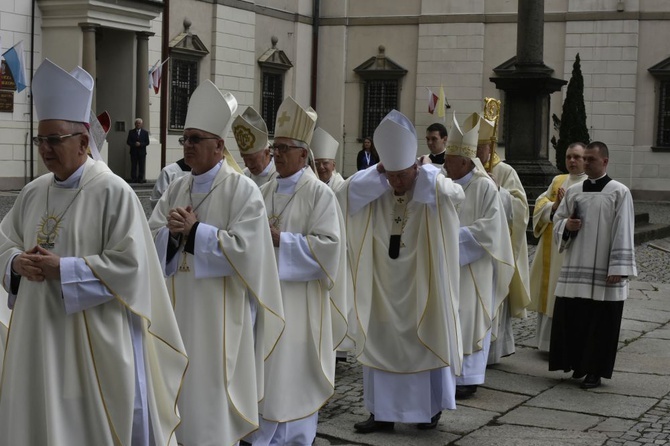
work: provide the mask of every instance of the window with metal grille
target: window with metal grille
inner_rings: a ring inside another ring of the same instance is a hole
[[[267,126],[269,135],[273,136],[274,132],[275,122],[277,111],[283,99],[283,74],[272,73],[268,72],[262,72],[262,94],[261,115]]]
[[[363,107],[362,116],[363,117],[361,138],[372,135],[374,131],[384,117],[393,109],[398,109],[399,82],[396,80],[369,80],[365,82]]]
[[[189,98],[197,86],[198,82],[198,61],[179,59],[174,58],[170,62],[172,66],[171,79],[170,104],[170,130],[181,130],[184,128]]]
[[[656,145],[660,147],[670,147],[670,80],[664,80],[660,82],[660,91],[658,117],[658,121],[657,140]]]

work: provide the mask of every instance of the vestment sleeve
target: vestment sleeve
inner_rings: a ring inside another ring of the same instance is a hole
[[[112,300],[114,297],[93,273],[92,271],[82,258],[70,257],[64,257],[60,259],[61,290],[66,313],[71,314],[85,310]]]
[[[217,235],[219,230],[215,227],[201,222],[198,227],[195,237],[194,257],[195,267],[194,275],[197,279],[204,278],[223,277],[233,275],[234,271],[226,257],[222,253]]]

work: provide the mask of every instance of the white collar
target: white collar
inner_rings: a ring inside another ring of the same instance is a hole
[[[262,177],[263,177],[267,176],[274,165],[274,160],[272,157],[270,161],[264,170],[257,176]]]
[[[583,172],[579,174],[569,174],[569,178],[571,181],[584,180],[586,176],[587,175]]]
[[[298,182],[304,173],[307,167],[305,167],[300,170],[294,174],[288,177],[284,178],[277,178],[277,193],[292,194]]]
[[[468,183],[474,174],[477,168],[473,168],[470,172],[463,177],[459,179],[455,180],[453,180],[454,182],[455,183],[460,185],[463,186]]]
[[[192,188],[193,188],[192,192],[197,193],[202,193],[207,192],[211,189],[211,185],[219,171],[222,166],[223,160],[221,160],[212,168],[206,172],[198,175],[192,174],[192,181],[193,179]]]
[[[598,178],[594,179],[588,178],[588,180],[592,183],[590,184],[594,184],[599,180],[603,178],[607,175],[606,171],[605,174]]]
[[[54,182],[58,187],[65,188],[70,188],[70,189],[78,187],[81,178],[86,164],[85,161],[77,170],[66,179],[62,181],[57,180],[54,174]]]

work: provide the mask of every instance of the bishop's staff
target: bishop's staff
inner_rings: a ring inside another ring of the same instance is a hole
[[[501,101],[497,99],[486,97],[484,100],[485,104],[484,111],[484,118],[493,122],[493,131],[490,140],[491,152],[487,161],[484,165],[486,171],[490,173],[492,169],[497,143],[497,135],[498,123],[500,112]]]

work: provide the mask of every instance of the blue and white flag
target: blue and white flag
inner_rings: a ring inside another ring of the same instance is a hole
[[[5,60],[7,65],[11,72],[15,82],[17,91],[20,92],[27,87],[27,78],[24,59],[24,55],[23,42],[21,41],[15,45],[4,53],[2,55]]]

